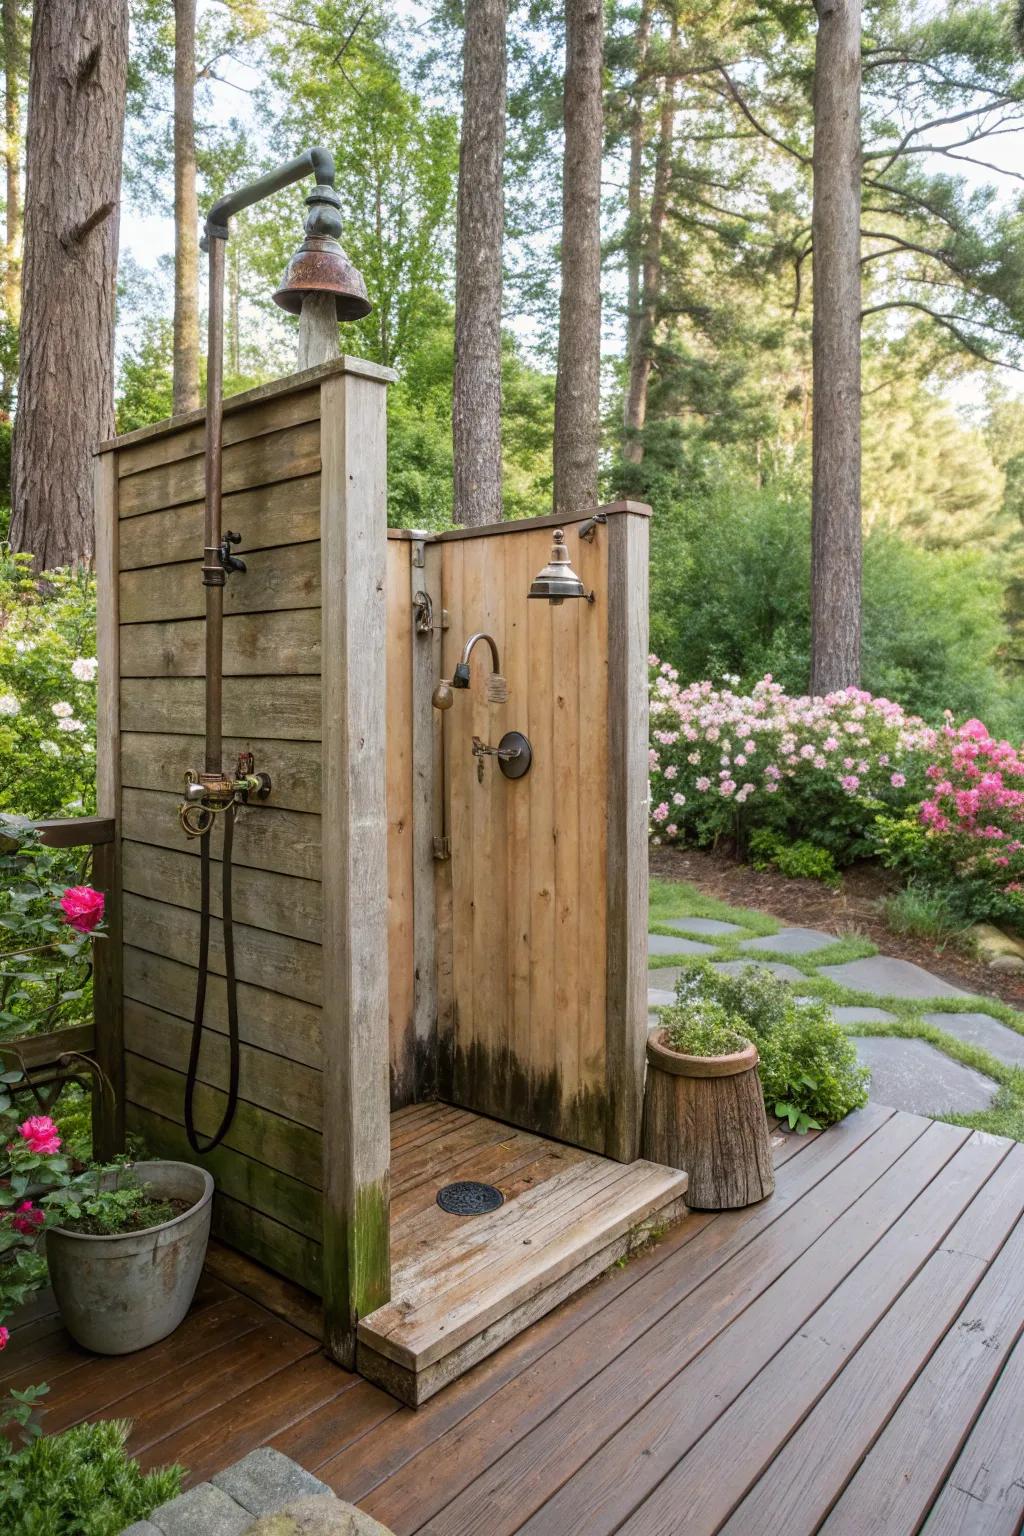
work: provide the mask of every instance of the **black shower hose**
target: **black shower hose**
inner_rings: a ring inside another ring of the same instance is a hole
[[[227,1102],[221,1122],[212,1137],[204,1143],[200,1139],[194,1120],[194,1098],[202,1044],[209,963],[211,913],[210,908],[210,852],[211,828],[201,837],[200,858],[200,936],[197,985],[190,1051],[185,1090],[184,1115],[186,1134],[191,1148],[197,1153],[207,1153],[220,1144],[233,1122],[239,1098],[239,1035],[237,989],[234,956],[232,902],[232,850],[235,809],[233,805],[223,812],[224,822],[222,861],[222,921],[229,1046],[229,1082]]]

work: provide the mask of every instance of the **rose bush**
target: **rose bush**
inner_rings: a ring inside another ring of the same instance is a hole
[[[734,678],[718,689],[708,680],[681,687],[675,669],[651,655],[650,696],[651,840],[656,841],[690,840],[705,845],[726,834],[744,846],[754,827],[770,828],[790,839],[804,838],[829,851],[840,864],[872,851],[869,829],[877,814],[903,811],[921,801],[927,789],[925,770],[939,733],[889,700],[852,688],[820,698],[790,696],[768,675],[747,694],[733,692]]]

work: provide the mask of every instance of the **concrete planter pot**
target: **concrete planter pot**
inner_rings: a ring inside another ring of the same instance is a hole
[[[757,1069],[758,1053],[752,1042],[740,1051],[725,1056],[699,1057],[678,1052],[669,1047],[665,1030],[655,1030],[648,1037],[643,1139],[643,1154],[647,1159],[685,1170],[689,1176],[686,1204],[692,1208],[715,1210],[739,1208],[765,1198],[774,1190],[774,1176],[766,1113]]]
[[[159,1197],[191,1201],[190,1208],[170,1221],[139,1232],[108,1236],[89,1235],[54,1226],[46,1235],[46,1250],[51,1282],[66,1327],[78,1344],[101,1355],[120,1355],[143,1349],[172,1333],[187,1313],[199,1280],[209,1240],[214,1184],[208,1172],[194,1165],[172,1161],[137,1162],[132,1170]]]

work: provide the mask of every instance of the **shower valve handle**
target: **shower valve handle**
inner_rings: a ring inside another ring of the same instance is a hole
[[[231,546],[240,544],[242,536],[227,529],[218,552],[220,564],[226,573],[234,572],[245,573],[247,569],[245,561],[231,553]]]

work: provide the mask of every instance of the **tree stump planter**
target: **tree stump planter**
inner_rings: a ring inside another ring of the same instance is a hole
[[[714,1057],[691,1056],[672,1050],[666,1042],[666,1031],[657,1030],[648,1037],[646,1086],[643,1129],[643,1155],[652,1161],[684,1170],[690,1175],[685,1204],[694,1209],[718,1210],[739,1208],[761,1200],[773,1192],[775,1183],[767,1120],[757,1068],[758,1054],[753,1043],[738,1053]]]

